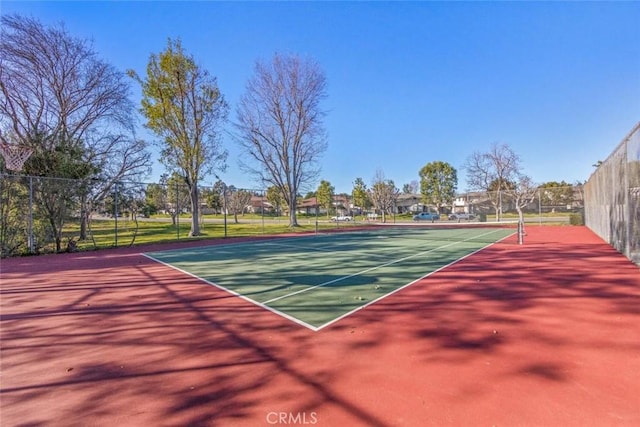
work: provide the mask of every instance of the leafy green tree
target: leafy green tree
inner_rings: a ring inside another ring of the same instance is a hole
[[[271,185],[273,186],[268,187],[266,193],[267,200],[269,201],[276,211],[276,215],[280,215],[281,209],[285,202],[283,194],[277,186]]]
[[[190,203],[191,193],[189,188],[185,183],[184,178],[176,172],[174,172],[167,178],[165,183],[167,195],[165,209],[170,215],[172,219],[172,224],[176,226],[178,217]]]
[[[571,204],[574,198],[574,189],[572,185],[564,181],[559,182],[553,181],[540,184],[540,190],[541,201],[543,206],[566,206]]]
[[[40,144],[34,144],[36,148],[23,169],[27,175],[40,175],[53,178],[47,179],[43,178],[36,180],[33,189],[33,193],[37,208],[42,210],[43,216],[47,218],[49,233],[53,238],[57,252],[62,251],[62,243],[63,229],[72,211],[80,208],[82,197],[87,191],[82,180],[98,172],[92,164],[85,161],[85,148],[81,145],[65,141],[58,141],[52,150],[44,150]]]
[[[210,76],[209,72],[196,64],[194,58],[185,52],[180,41],[173,41],[169,38],[167,47],[162,53],[150,55],[146,76],[144,81],[131,69],[127,73],[142,86],[142,111],[147,121],[146,126],[163,140],[161,156],[161,161],[170,171],[178,171],[189,191],[192,216],[189,236],[198,236],[200,232],[198,182],[206,175],[216,170],[223,170],[226,166],[227,151],[222,148],[220,140],[220,128],[226,119],[228,107],[218,87],[215,77]]]
[[[448,163],[440,161],[435,161],[425,165],[419,172],[420,179],[420,190],[425,203],[435,205],[439,213],[443,206],[451,205],[455,197],[455,193],[457,186],[457,172],[455,168]]]
[[[325,180],[321,180],[316,194],[318,206],[325,208],[327,212],[327,216],[331,215],[330,214],[331,209],[333,206],[333,201],[335,189],[329,182]]]
[[[161,185],[156,183],[152,183],[147,185],[145,193],[145,202],[144,213],[148,216],[157,214],[160,210],[164,209],[166,203],[166,199],[167,195],[166,186]]]
[[[214,209],[218,212],[222,212],[226,209],[225,202],[226,204],[227,186],[222,180],[218,179],[214,184],[212,188],[212,192],[207,200],[207,206]]]
[[[353,204],[363,210],[367,210],[371,205],[371,202],[368,194],[367,187],[362,178],[359,177],[355,179],[354,184],[352,191],[352,196]]]
[[[222,205],[221,196],[220,192],[216,192],[214,188],[205,187],[201,187],[200,192],[201,190],[201,197],[205,200],[205,205],[209,208],[214,209],[215,212],[219,211]]]

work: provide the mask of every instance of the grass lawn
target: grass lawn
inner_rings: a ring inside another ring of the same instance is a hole
[[[248,236],[252,235],[312,232],[316,230],[316,218],[298,217],[299,227],[293,229],[289,227],[288,218],[283,217],[275,218],[265,218],[264,223],[259,215],[247,215],[238,219],[236,224],[232,215],[227,218],[226,229],[222,216],[205,216],[200,229],[201,235],[197,237],[188,237],[191,226],[191,217],[181,217],[177,225],[173,224],[169,218],[157,217],[135,221],[123,218],[119,218],[117,222],[113,219],[107,219],[93,220],[91,224],[91,238],[83,241],[78,241],[77,248],[83,250],[163,242],[172,242],[187,239],[203,239]],[[65,227],[65,239],[78,240],[79,224],[75,223]],[[325,219],[318,219],[317,230],[333,229],[343,225],[330,222]]]
[[[348,226],[371,224],[364,216],[354,216],[354,221],[337,223],[332,221],[326,215],[316,216],[298,215],[298,227],[293,229],[288,226],[290,218],[283,216],[276,217],[247,214],[238,216],[237,224],[233,215],[227,216],[225,224],[223,215],[204,215],[201,224],[201,235],[197,237],[188,237],[191,225],[191,217],[186,215],[180,217],[176,226],[168,215],[156,215],[150,218],[141,218],[136,221],[128,217],[112,218],[94,218],[91,223],[89,238],[85,240],[79,240],[80,225],[78,221],[69,221],[64,229],[63,249],[71,239],[75,242],[78,250],[87,250],[186,240],[278,234],[296,232],[313,232],[317,230],[327,230]],[[525,221],[531,223],[541,221],[548,225],[550,220],[559,220],[559,224],[569,223],[570,213],[544,213],[540,216],[536,214],[525,214]],[[412,213],[386,216],[387,223],[412,222]],[[503,214],[503,220],[512,221],[517,219],[517,214]],[[53,243],[40,249],[40,252],[50,252],[54,250]],[[487,222],[495,221],[495,215],[486,215]],[[446,215],[438,223],[447,223]]]

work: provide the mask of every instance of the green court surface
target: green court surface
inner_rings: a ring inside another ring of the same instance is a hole
[[[318,330],[424,277],[514,233],[512,228],[475,227],[462,229],[381,226],[361,231],[308,235],[304,236],[146,253],[148,257],[228,291],[311,329]]]

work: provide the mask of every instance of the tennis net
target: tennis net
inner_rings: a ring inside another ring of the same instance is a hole
[[[351,240],[368,240],[374,238],[380,239],[381,243],[385,240],[407,240],[449,242],[470,242],[490,244],[516,233],[518,229],[518,221],[505,221],[493,223],[458,223],[452,224],[394,223],[357,226],[319,232],[318,234],[332,239]]]

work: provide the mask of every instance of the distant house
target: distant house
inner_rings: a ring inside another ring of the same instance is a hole
[[[298,203],[297,207],[296,212],[300,214],[313,215],[322,213],[318,207],[317,199],[315,196],[310,198],[304,199]]]
[[[274,207],[265,197],[253,195],[248,206],[247,205],[246,211],[250,213],[260,214],[265,213],[274,213]]]
[[[473,214],[472,206],[470,200],[470,193],[463,195],[459,195],[454,199],[452,207],[452,213],[468,213]]]
[[[396,213],[400,214],[405,213],[418,213],[424,211],[426,206],[421,202],[422,195],[413,193],[400,193],[396,201]]]
[[[478,214],[481,212],[488,212],[493,209],[493,205],[489,195],[487,192],[467,192],[469,193],[459,194],[454,201],[452,213],[465,213]]]
[[[326,208],[318,205],[317,197],[310,197],[299,202],[297,206],[297,212],[301,214],[312,215],[327,215],[328,213]],[[354,209],[350,199],[347,195],[342,194],[340,195],[334,195],[332,204],[334,212],[339,215],[350,214]]]

